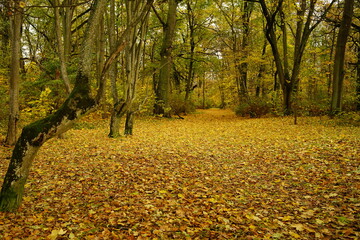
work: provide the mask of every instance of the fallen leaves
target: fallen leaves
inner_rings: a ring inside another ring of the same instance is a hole
[[[249,119],[236,118],[230,111],[208,110],[187,117],[183,120],[145,118],[137,120],[133,137],[114,139],[107,138],[107,122],[100,122],[98,128],[69,131],[64,139],[53,139],[42,148],[32,167],[21,209],[16,214],[0,213],[0,236],[4,239],[206,239],[359,239],[360,185],[359,156],[360,128],[326,126],[310,118],[300,118],[296,127],[289,118]],[[5,173],[8,161],[1,161],[0,166],[0,182]],[[6,159],[11,155],[8,149],[0,148],[1,158]]]

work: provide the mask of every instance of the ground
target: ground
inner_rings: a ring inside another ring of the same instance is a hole
[[[152,117],[139,118],[135,120],[134,136],[115,139],[108,138],[108,120],[95,120],[90,116],[77,124],[76,128],[66,133],[63,139],[56,138],[49,141],[42,147],[33,164],[21,208],[15,213],[0,213],[0,239],[360,239],[360,128],[345,126],[336,126],[324,118],[299,118],[296,126],[290,117],[278,118],[249,119],[236,117],[231,111],[212,109],[199,111],[182,119],[163,119]],[[5,174],[11,153],[11,148],[0,147],[0,185]]]

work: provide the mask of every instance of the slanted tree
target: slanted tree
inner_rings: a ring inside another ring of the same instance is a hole
[[[104,84],[101,84],[93,96],[94,91],[91,87],[93,55],[93,47],[95,43],[97,31],[106,6],[107,0],[94,0],[87,27],[83,41],[80,62],[73,90],[60,108],[52,114],[44,118],[34,122],[24,127],[20,137],[16,143],[2,187],[0,194],[0,211],[15,211],[21,203],[24,190],[24,186],[28,177],[29,171],[33,161],[39,149],[47,140],[64,132],[71,128],[77,119],[95,109],[99,105],[101,98]],[[120,42],[116,48],[110,55],[104,65],[101,78],[103,80],[106,72],[117,57],[124,47],[124,43]],[[149,7],[153,0],[148,0],[147,3]],[[141,21],[140,17],[135,21]]]

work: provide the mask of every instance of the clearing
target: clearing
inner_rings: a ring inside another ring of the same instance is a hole
[[[317,118],[300,118],[295,126],[292,118],[275,118],[249,119],[236,117],[231,111],[210,109],[186,116],[184,120],[147,117],[135,119],[134,136],[116,139],[108,139],[108,120],[95,121],[88,117],[77,124],[77,128],[65,133],[65,139],[52,139],[43,146],[33,164],[22,205],[17,213],[0,213],[0,239],[267,239],[360,239],[360,128],[345,126],[333,126],[329,120]],[[0,185],[6,170],[12,149],[0,147]]]

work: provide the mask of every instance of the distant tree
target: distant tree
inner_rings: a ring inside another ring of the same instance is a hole
[[[216,1],[217,4],[227,24],[229,29],[228,34],[224,35],[230,40],[223,41],[226,45],[232,52],[232,61],[235,68],[235,75],[236,85],[239,102],[249,102],[248,81],[248,65],[250,34],[250,23],[251,15],[253,11],[254,7],[254,3],[249,1],[243,1],[241,2],[232,0],[230,1]]]
[[[297,91],[299,83],[299,77],[303,55],[309,38],[314,29],[322,22],[325,16],[335,1],[333,0],[328,4],[324,5],[323,10],[319,12],[320,6],[318,5],[316,0],[298,0],[290,1],[278,0],[274,7],[270,8],[266,0],[259,0],[263,14],[266,20],[266,37],[270,43],[276,67],[278,78],[282,89],[284,114],[288,115],[292,113],[292,101],[293,93]],[[295,15],[286,11],[285,4],[295,7]],[[276,31],[276,26],[280,26],[280,31]],[[288,38],[293,37],[292,41]],[[291,34],[288,33],[290,29]]]

